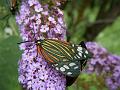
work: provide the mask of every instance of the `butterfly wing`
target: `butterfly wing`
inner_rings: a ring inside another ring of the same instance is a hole
[[[52,65],[55,69],[59,71],[68,76],[74,77],[79,75],[80,73],[80,64],[77,60],[74,62],[68,61],[64,62],[60,62]]]

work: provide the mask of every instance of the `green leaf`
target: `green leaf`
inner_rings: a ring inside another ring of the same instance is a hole
[[[0,90],[20,90],[20,87],[18,81],[18,73],[17,69],[18,67],[18,61],[20,57],[20,51],[17,49],[19,49],[17,44],[18,40],[18,37],[16,37],[12,36],[12,37],[5,39],[1,41],[0,42],[0,78],[1,76],[0,81]]]

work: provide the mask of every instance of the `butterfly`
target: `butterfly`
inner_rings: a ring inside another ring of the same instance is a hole
[[[17,0],[11,0],[10,5],[10,10],[13,15],[15,14],[18,9],[18,7]]]
[[[39,55],[40,55],[54,68],[58,71],[67,76],[74,77],[78,76],[80,73],[80,72],[82,69],[86,64],[87,60],[91,57],[91,53],[86,49],[87,48],[82,46],[83,42],[79,45],[72,44],[68,42],[59,40],[51,39],[39,39],[41,40],[36,40],[35,43],[37,47],[37,51]],[[28,42],[30,41],[26,41],[24,42]]]
[[[7,1],[9,8],[10,11],[13,16],[14,14],[15,16],[16,12],[18,12],[19,6],[21,2],[20,0],[7,0]]]

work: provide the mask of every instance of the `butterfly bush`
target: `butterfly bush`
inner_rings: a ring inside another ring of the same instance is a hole
[[[61,4],[59,3],[57,3],[53,6],[49,6],[49,5],[36,0],[22,0],[20,9],[16,17],[16,20],[20,30],[20,35],[22,38],[23,42],[26,41],[31,41],[29,42],[21,43],[20,45],[20,49],[23,50],[22,56],[20,60],[19,61],[19,66],[18,70],[19,74],[19,81],[23,88],[27,90],[65,90],[66,82],[65,76],[57,71],[48,64],[37,52],[35,41],[40,39],[47,38],[57,39],[61,40],[65,40],[66,32],[66,26],[63,19],[63,13],[59,8],[55,7]]]
[[[109,89],[110,90],[118,90],[119,87],[120,89],[120,56],[113,55],[109,53],[108,52],[106,49],[94,42],[87,42],[86,45],[89,50],[89,51],[93,53],[93,56],[88,64],[88,68],[87,71],[88,73],[92,73],[94,72],[98,75],[103,75],[103,77],[105,80],[106,84]]]

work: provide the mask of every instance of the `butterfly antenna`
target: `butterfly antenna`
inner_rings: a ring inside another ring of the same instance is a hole
[[[34,42],[32,41],[25,41],[17,43],[18,44],[29,42]]]

